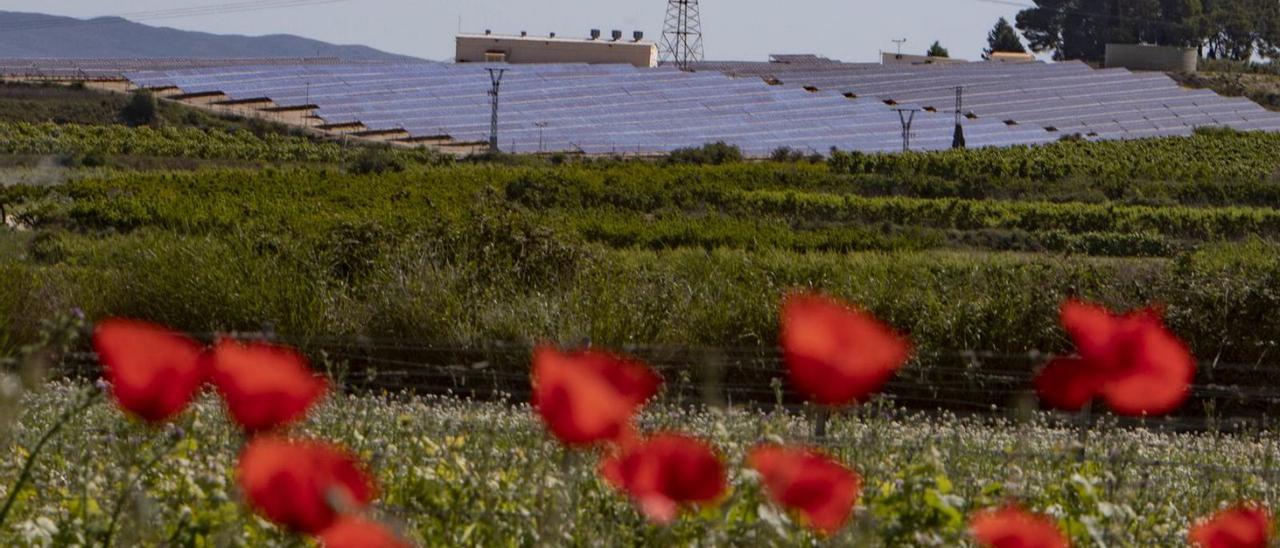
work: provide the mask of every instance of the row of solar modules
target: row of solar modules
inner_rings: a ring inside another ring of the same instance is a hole
[[[507,68],[501,89],[500,144],[517,152],[656,153],[722,140],[741,147],[749,155],[763,156],[782,146],[822,153],[835,148],[869,151],[901,150],[902,124],[898,114],[881,102],[767,84],[755,78],[735,78],[716,72],[682,72],[671,68],[639,69],[624,65],[534,65],[488,66],[469,64],[411,64],[399,65],[260,67],[228,67],[130,73],[129,77],[139,87],[176,88],[187,94],[225,93],[228,101],[269,101],[279,107],[311,107],[329,125],[361,123],[366,131],[401,131],[411,138],[450,138],[457,142],[480,142],[488,139],[490,108],[488,68]],[[1042,130],[1011,126],[995,120],[968,121],[967,138],[974,147],[1046,142],[1055,138]],[[919,116],[913,128],[914,149],[939,149],[950,147],[954,126],[949,116]]]
[[[202,67],[221,67],[255,65],[260,66],[280,66],[323,65],[361,63],[376,63],[380,61],[350,61],[332,57],[312,57],[308,58],[93,58],[0,58],[0,76],[14,78],[87,79],[98,80],[122,80],[127,72],[154,70],[171,70]]]
[[[1198,126],[1222,126],[1245,130],[1280,130],[1280,114],[1269,111],[1249,100],[1223,97],[1206,90],[1187,90],[1161,73],[1134,73],[1121,69],[1095,70],[1080,62],[1021,64],[978,63],[937,65],[876,65],[833,63],[738,63],[726,64],[711,63],[699,65],[697,70],[724,71],[743,77],[758,77],[772,83],[812,90],[823,90],[848,96],[874,99],[893,104],[908,104],[939,112],[956,112],[956,87],[962,88],[962,112],[972,119],[996,119],[1011,125],[1038,127],[1054,133],[1075,134],[1101,139],[1117,139],[1189,134]]]

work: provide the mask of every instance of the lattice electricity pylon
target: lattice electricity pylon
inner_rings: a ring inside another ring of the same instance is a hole
[[[667,64],[674,64],[682,70],[687,70],[690,63],[703,61],[703,49],[700,19],[700,9],[698,0],[668,0],[668,4],[663,34],[663,41],[660,53],[660,62]]]

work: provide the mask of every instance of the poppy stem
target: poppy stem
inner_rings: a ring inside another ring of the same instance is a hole
[[[45,432],[32,449],[25,462],[18,478],[11,488],[3,506],[0,510],[0,527],[4,524],[21,490],[30,479],[31,473],[35,462],[48,442],[61,431],[64,426],[75,416],[80,414],[96,403],[103,392],[96,387],[90,387],[79,394],[80,404],[73,407],[63,412],[49,429]]]
[[[1079,421],[1078,444],[1079,448],[1077,458],[1077,463],[1083,463],[1087,457],[1087,450],[1089,431],[1091,428],[1093,419],[1092,412],[1092,401],[1085,404],[1078,416]]]
[[[174,436],[166,436],[168,442],[137,470],[134,474],[130,475],[114,501],[114,506],[107,530],[104,536],[103,546],[107,547],[111,546],[118,521],[124,507],[124,501],[136,482],[145,474],[151,470],[162,458],[168,455],[171,450],[181,438]]]
[[[821,406],[816,411],[814,419],[814,438],[821,441],[827,439],[827,429],[831,411],[827,406]]]

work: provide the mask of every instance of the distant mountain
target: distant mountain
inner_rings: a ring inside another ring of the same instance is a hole
[[[360,45],[337,45],[292,35],[247,36],[235,35],[221,35],[145,25],[116,17],[105,17],[86,20],[41,14],[0,11],[0,57],[148,58],[152,57],[185,58],[335,57],[354,60],[409,60],[414,58],[389,53]]]

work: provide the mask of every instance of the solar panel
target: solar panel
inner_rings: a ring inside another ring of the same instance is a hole
[[[763,156],[782,145],[823,154],[833,147],[870,152],[901,150],[901,126],[898,116],[885,102],[934,110],[918,114],[913,129],[913,149],[932,150],[951,146],[955,85],[965,88],[965,109],[977,116],[965,122],[970,146],[1005,146],[1051,142],[1066,133],[1092,134],[1090,138],[1131,138],[1162,134],[1186,134],[1200,125],[1225,125],[1242,129],[1280,129],[1280,115],[1267,113],[1252,103],[1180,88],[1167,77],[1115,69],[1095,70],[1082,63],[903,65],[855,64],[806,55],[773,55],[768,63],[728,62],[695,64],[691,73],[669,68],[646,69],[623,65],[509,65],[503,85],[499,126],[501,144],[523,151],[610,153],[658,153],[719,140],[740,146],[748,155]],[[231,101],[261,99],[278,106],[316,106],[315,112],[326,124],[360,124],[367,131],[402,130],[414,139],[448,136],[458,143],[485,141],[489,131],[488,65],[428,63],[261,63],[209,66],[153,66],[124,73],[136,86],[177,88],[184,93],[221,93]],[[64,66],[44,65],[45,70],[67,70]]]

